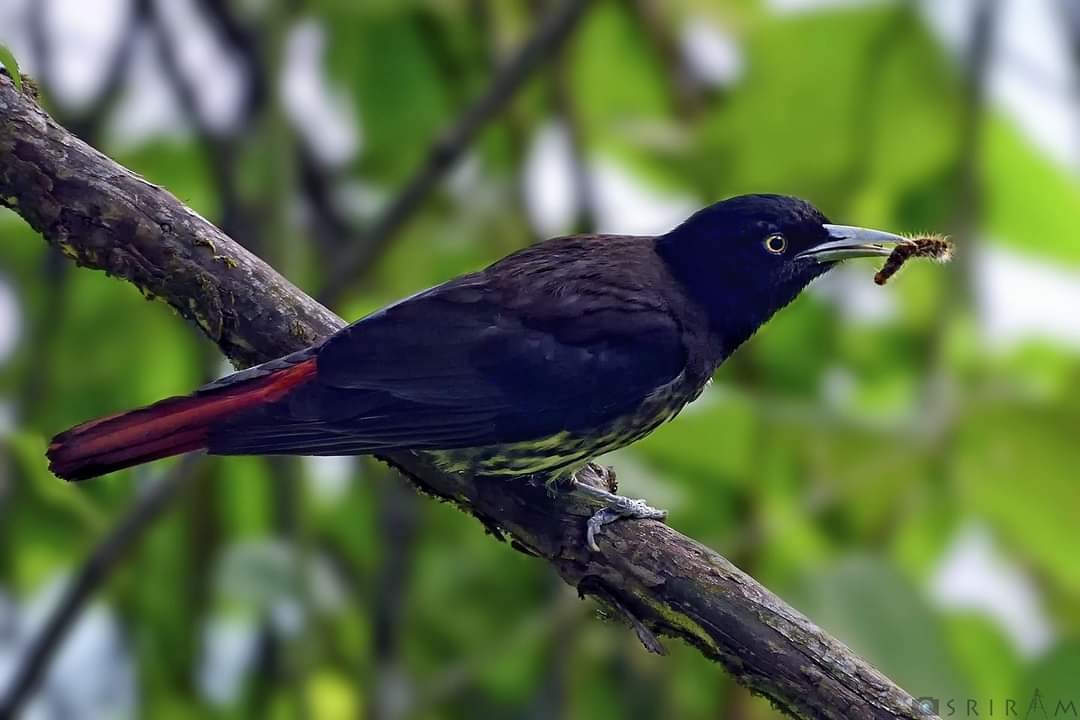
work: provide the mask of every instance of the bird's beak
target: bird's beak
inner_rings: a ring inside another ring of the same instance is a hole
[[[891,252],[891,246],[911,242],[902,236],[882,231],[852,226],[825,224],[830,240],[826,241],[800,253],[795,257],[801,259],[810,259],[820,262],[829,262],[864,257],[888,256]]]

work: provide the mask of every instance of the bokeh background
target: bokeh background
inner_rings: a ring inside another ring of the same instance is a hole
[[[672,425],[613,457],[624,491],[670,509],[670,524],[720,551],[919,696],[936,697],[951,717],[1021,717],[1039,700],[1050,717],[1076,717],[1080,686],[1080,4],[1073,0],[717,0],[598,0],[589,4],[565,45],[547,49],[538,69],[401,226],[375,243],[370,228],[424,163],[440,134],[477,98],[555,4],[536,0],[0,0],[0,37],[39,86],[49,111],[83,138],[190,204],[311,293],[320,294],[344,256],[363,259],[332,305],[349,319],[550,235],[575,231],[659,233],[707,202],[753,190],[799,194],[842,223],[954,234],[960,255],[948,268],[914,263],[884,289],[872,285],[873,262],[855,262],[820,281],[725,364],[712,387]],[[59,648],[26,717],[523,718],[772,718],[777,713],[692,650],[672,641],[668,658],[649,657],[626,628],[601,620],[542,564],[512,551],[454,508],[417,496],[378,464],[350,459],[211,459],[196,463],[161,518],[126,543],[126,553]],[[0,696],[89,550],[169,471],[165,462],[73,487],[48,475],[42,455],[47,437],[76,422],[188,390],[228,370],[211,344],[164,306],[101,274],[77,269],[47,247],[13,212],[0,212]]]

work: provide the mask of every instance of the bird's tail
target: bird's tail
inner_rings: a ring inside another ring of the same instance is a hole
[[[188,396],[172,397],[142,408],[80,424],[56,436],[47,449],[51,472],[68,480],[83,480],[154,460],[206,448],[209,433],[213,427],[243,411],[258,407],[281,398],[290,390],[311,377],[315,370],[315,358],[263,372],[253,369],[210,385]]]

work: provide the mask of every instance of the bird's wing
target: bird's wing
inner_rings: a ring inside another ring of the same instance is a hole
[[[649,394],[673,380],[683,369],[687,358],[676,319],[659,302],[634,299],[593,286],[585,292],[508,293],[479,274],[440,286],[368,316],[331,337],[318,351],[316,378],[274,405],[242,417],[211,436],[210,452],[238,453],[354,454],[389,449],[445,449],[488,445],[547,437],[564,430],[583,431],[636,408]]]

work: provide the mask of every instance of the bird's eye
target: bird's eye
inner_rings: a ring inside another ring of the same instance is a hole
[[[781,254],[787,249],[787,241],[783,235],[777,233],[768,236],[764,241],[764,246],[766,250],[773,254]]]

